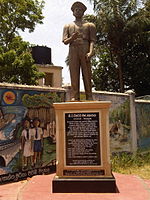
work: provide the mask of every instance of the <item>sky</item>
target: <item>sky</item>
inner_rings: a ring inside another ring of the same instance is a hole
[[[27,31],[21,33],[21,37],[22,36],[24,40],[36,45],[43,45],[48,47],[51,48],[52,52],[52,62],[55,66],[59,66],[63,67],[62,75],[63,77],[63,84],[67,85],[70,84],[70,77],[69,70],[65,63],[65,60],[68,54],[69,46],[62,43],[62,37],[63,29],[64,25],[74,21],[74,17],[72,14],[71,8],[72,4],[77,0],[45,0],[45,5],[43,11],[44,18],[43,23],[42,25],[37,25],[34,31],[35,32],[30,33]],[[85,14],[93,14],[93,5],[87,0],[81,0],[81,2],[85,4],[87,8]],[[80,86],[82,90],[83,88],[83,83],[81,78],[81,84]]]

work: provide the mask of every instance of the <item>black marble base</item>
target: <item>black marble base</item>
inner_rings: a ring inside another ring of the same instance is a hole
[[[115,178],[112,176],[113,177],[95,178],[54,178],[52,184],[52,189],[53,193],[114,193],[118,192],[118,190],[116,184]]]

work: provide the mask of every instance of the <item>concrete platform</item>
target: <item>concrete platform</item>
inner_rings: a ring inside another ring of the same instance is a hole
[[[3,185],[0,185],[0,200],[77,200],[75,199],[84,200],[150,200],[150,180],[144,180],[138,177],[139,176],[130,175],[126,175],[115,173],[113,173],[115,177],[117,186],[118,187],[119,193],[52,193],[52,181],[55,175],[56,174],[46,175],[41,175],[35,176],[28,180],[20,182]]]

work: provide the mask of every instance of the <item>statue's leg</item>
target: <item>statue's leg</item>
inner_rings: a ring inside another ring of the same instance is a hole
[[[85,89],[86,99],[87,100],[93,100],[92,95],[92,89],[91,76],[92,78],[91,65],[89,60],[88,62],[85,56],[87,51],[86,48],[84,53],[83,51],[83,54],[81,58],[81,67],[83,79]]]
[[[71,46],[69,50],[69,62],[70,76],[71,80],[72,92],[72,100],[80,100],[80,94],[79,90],[80,84],[80,67],[79,60],[78,51],[78,47],[76,46]]]

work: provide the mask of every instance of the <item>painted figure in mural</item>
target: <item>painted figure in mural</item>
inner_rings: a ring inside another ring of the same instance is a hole
[[[68,24],[64,26],[63,35],[63,43],[67,45],[68,43],[69,45],[69,65],[71,81],[72,91],[72,99],[73,101],[80,100],[80,94],[79,90],[80,86],[80,68],[81,68],[83,79],[85,89],[86,99],[87,100],[92,100],[92,94],[91,73],[91,69],[90,60],[91,58],[94,54],[94,44],[96,40],[96,29],[94,24],[93,23],[85,22],[83,19],[84,12],[85,12],[87,8],[86,7],[83,3],[79,2],[75,2],[72,6],[71,9],[75,17],[75,21],[70,24]]]
[[[21,145],[23,152],[23,167],[27,168],[26,167],[29,165],[30,162],[31,166],[33,166],[33,154],[34,156],[33,147],[33,138],[32,129],[30,127],[30,121],[29,119],[25,119],[23,122],[23,130],[21,136]]]
[[[36,163],[40,164],[41,162],[41,156],[43,148],[43,131],[41,127],[40,129],[40,120],[37,118],[36,117],[33,121],[33,125],[34,129],[33,127],[32,131],[34,142],[34,164],[38,164]]]
[[[55,143],[56,141],[56,128],[55,121],[51,121],[53,122],[49,122],[46,124],[47,130],[47,134],[50,139],[51,139],[52,143]]]

